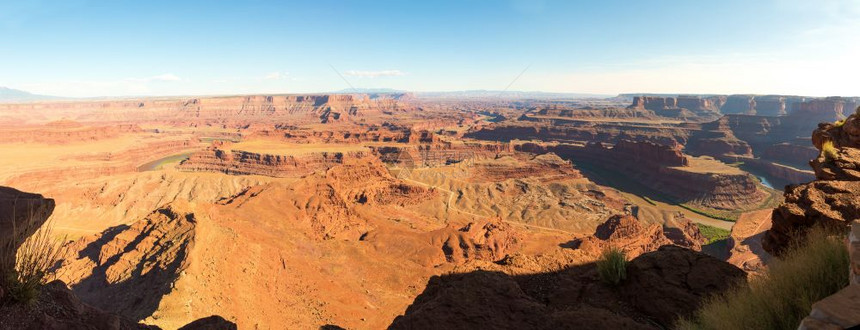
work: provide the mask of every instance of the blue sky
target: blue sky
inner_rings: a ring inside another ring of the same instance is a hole
[[[860,95],[860,15],[860,0],[660,1],[467,0],[449,1],[118,1],[14,1],[0,0],[0,85],[38,93],[67,96],[165,95],[322,92],[350,88],[332,67],[357,88],[391,88],[416,91],[445,91],[475,89],[502,90],[527,68],[509,89],[516,90],[615,94],[627,92],[726,93],[770,93],[816,95]]]

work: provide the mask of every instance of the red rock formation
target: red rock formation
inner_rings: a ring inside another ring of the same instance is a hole
[[[437,143],[438,139],[433,132],[425,130],[417,130],[408,127],[391,125],[365,127],[357,126],[334,130],[316,129],[301,129],[293,127],[281,127],[274,130],[268,129],[258,130],[244,137],[249,140],[260,139],[267,139],[298,143],[329,143],[333,144],[342,143],[387,142],[408,143],[412,144],[425,143]]]
[[[83,300],[93,305],[138,321],[148,316],[157,308],[162,296],[168,294],[179,275],[187,266],[189,262],[186,258],[195,241],[196,217],[183,207],[171,206],[155,211],[145,218],[129,226],[113,227],[98,235],[81,238],[70,245],[67,250],[74,254],[69,256],[64,265],[63,278],[68,281],[76,294]]]
[[[705,242],[696,225],[688,221],[684,227],[679,229],[680,233],[673,233],[673,239],[669,239],[661,226],[657,224],[652,224],[646,227],[634,217],[629,215],[615,215],[599,226],[593,235],[574,240],[573,245],[586,254],[595,258],[608,248],[613,247],[622,249],[628,257],[633,258],[645,253],[657,250],[662,245],[678,245],[698,251],[702,250],[700,245]]]
[[[772,226],[764,240],[764,248],[775,255],[781,253],[790,243],[792,236],[816,224],[837,228],[846,228],[850,221],[860,218],[860,162],[860,114],[852,114],[839,125],[824,122],[812,133],[812,142],[822,153],[810,163],[818,180],[802,185],[785,187],[785,202],[775,209],[772,216]]]
[[[792,112],[792,116],[804,118],[806,120],[813,122],[832,122],[840,119],[844,117],[843,113],[845,102],[838,98],[829,98],[825,99],[817,99],[793,104]]]
[[[317,123],[339,122],[385,112],[401,111],[405,104],[396,98],[378,98],[374,99],[362,94],[335,94],[333,95],[288,95],[274,96],[260,95],[179,99],[151,99],[60,102],[8,104],[0,104],[0,111],[19,112],[27,112],[35,116],[45,113],[81,121],[153,121],[162,122],[166,120],[215,120],[225,122],[240,120],[261,121],[290,120],[294,122]]]
[[[763,242],[764,247],[770,254],[778,255],[789,245],[793,237],[805,229],[817,224],[838,228],[847,226],[850,221],[860,218],[860,199],[857,194],[860,190],[860,181],[815,181],[807,184],[787,187],[784,195],[786,200],[774,210],[772,216],[772,227],[768,232]]]
[[[786,105],[785,98],[780,96],[756,96],[754,100],[755,114],[762,116],[780,116],[786,114]]]
[[[761,158],[764,158],[786,164],[799,167],[804,167],[811,160],[817,157],[819,152],[816,148],[809,144],[809,140],[804,140],[802,145],[798,143],[783,143],[775,144],[765,149],[761,152]]]
[[[530,177],[538,177],[548,181],[554,179],[566,178],[564,179],[583,178],[582,174],[574,168],[570,162],[562,159],[556,155],[551,153],[545,153],[537,156],[529,160],[520,162],[516,164],[504,163],[479,163],[472,166],[473,174],[469,181],[481,181],[500,182],[509,179],[522,179]]]
[[[654,112],[635,105],[628,108],[608,108],[592,109],[572,108],[572,109],[553,107],[545,107],[533,113],[535,116],[556,117],[578,119],[601,118],[599,119],[612,118],[622,119],[637,118],[657,118]],[[533,119],[531,114],[524,119]]]
[[[689,161],[680,150],[680,146],[676,146],[672,147],[648,142],[637,142],[624,140],[617,143],[611,150],[615,154],[623,154],[637,164],[641,165],[658,167],[673,166],[689,166]]]
[[[462,263],[468,260],[475,260],[498,261],[510,253],[516,252],[522,240],[521,235],[509,225],[497,219],[475,223],[470,223],[465,226],[454,231],[449,227],[438,232],[432,233],[435,242],[443,242],[440,248],[443,252],[447,261],[455,263]]]
[[[724,114],[756,114],[755,110],[756,106],[756,102],[753,96],[745,95],[731,95],[727,97],[725,104],[721,107],[720,111]]]
[[[366,158],[370,154],[363,152],[317,152],[298,155],[279,155],[265,154],[236,150],[222,149],[216,146],[193,154],[186,160],[181,163],[177,168],[188,171],[218,172],[235,175],[262,175],[276,177],[300,177],[318,171],[323,171],[342,163],[348,158]]]
[[[757,181],[748,174],[738,171],[732,171],[725,165],[713,160],[707,161],[721,170],[712,172],[698,170],[694,167],[678,166],[685,158],[676,148],[644,142],[626,142],[621,149],[607,148],[597,144],[590,144],[585,147],[565,146],[552,147],[547,149],[576,162],[583,162],[611,170],[629,179],[634,180],[680,202],[692,202],[708,207],[722,209],[735,209],[759,204],[766,195],[757,188]]]
[[[718,108],[713,99],[706,98],[698,96],[692,96],[682,95],[677,98],[677,106],[681,108],[692,110],[695,112],[719,112],[719,108]]]
[[[735,136],[732,121],[737,117],[729,116],[725,116],[717,120],[712,122],[701,124],[700,129],[691,133],[689,141],[684,149],[692,154],[701,155],[708,155],[719,158],[727,156],[741,156],[752,157],[753,150],[749,144]]]
[[[629,107],[638,109],[659,110],[678,107],[677,99],[673,97],[665,97],[643,96],[638,96],[633,98],[633,104]]]
[[[177,266],[171,259],[181,259],[188,244],[187,230],[178,232],[171,226],[147,221],[136,229],[115,228],[98,237],[85,238],[71,244],[82,248],[80,259],[89,259],[90,263],[98,261],[98,265],[89,264],[82,268],[75,268],[79,274],[94,273],[88,278],[99,277],[90,282],[100,294],[113,290],[113,294],[90,300],[107,310],[120,310],[132,316],[117,315],[92,306],[83,302],[61,281],[54,281],[41,287],[35,303],[26,305],[4,301],[2,282],[0,288],[0,329],[42,329],[51,330],[74,329],[159,329],[134,322],[141,305],[159,303],[159,292],[169,291],[171,287],[155,287],[164,277],[160,270]],[[9,255],[0,255],[0,271],[6,272],[10,269],[6,263],[14,259],[18,246],[44,223],[54,210],[54,201],[35,194],[24,193],[8,187],[0,187],[0,243],[13,249],[0,249]],[[168,210],[160,213],[176,221],[193,221],[193,215],[180,217]],[[235,329],[235,324],[226,321],[218,323],[221,329]],[[199,329],[199,322],[187,325],[186,329]],[[105,279],[111,284],[106,286]]]
[[[118,137],[123,134],[139,132],[142,130],[137,125],[122,125],[100,126],[85,127],[73,122],[66,121],[64,122],[50,123],[44,126],[26,126],[22,128],[13,128],[0,130],[0,143],[34,143],[65,144],[81,142],[89,142]]]

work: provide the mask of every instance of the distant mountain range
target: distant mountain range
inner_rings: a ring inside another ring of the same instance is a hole
[[[60,97],[34,94],[24,91],[9,88],[5,87],[0,87],[0,102],[18,102],[31,101],[52,100],[63,99]]]

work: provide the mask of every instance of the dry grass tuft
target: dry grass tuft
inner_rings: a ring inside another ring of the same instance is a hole
[[[628,262],[624,251],[618,248],[612,247],[604,251],[596,262],[598,274],[601,280],[606,283],[613,286],[618,284],[626,278],[626,267]]]
[[[19,241],[25,237],[17,237],[0,247],[0,256],[5,256],[14,260],[7,259],[3,264],[15,265],[13,269],[0,269],[0,284],[6,292],[5,300],[20,303],[33,303],[38,297],[40,288],[50,280],[56,278],[55,267],[65,253],[64,239],[56,239],[53,234],[53,221],[49,220],[40,226],[16,251],[12,251],[14,242]],[[32,229],[19,231],[14,227],[12,232],[21,233],[33,232]],[[35,217],[31,209],[29,217]],[[16,218],[13,213],[12,218]]]
[[[793,245],[782,259],[773,262],[764,276],[752,279],[748,286],[741,286],[723,294],[709,299],[699,310],[693,319],[681,319],[676,326],[680,329],[796,329],[800,321],[810,313],[812,303],[827,297],[848,285],[848,256],[843,234],[815,227],[806,235],[804,240]]]
[[[838,153],[834,145],[833,141],[824,141],[822,144],[822,149],[821,151],[824,156],[826,161],[831,161],[835,160],[838,156]]]

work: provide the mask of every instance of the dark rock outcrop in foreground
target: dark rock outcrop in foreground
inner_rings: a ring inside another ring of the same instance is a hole
[[[628,265],[627,278],[618,288],[609,287],[599,280],[594,264],[571,267],[557,272],[513,276],[500,272],[479,271],[432,277],[423,293],[419,295],[405,313],[394,320],[390,329],[613,329],[652,329],[671,326],[678,317],[691,315],[707,296],[724,291],[738,281],[745,281],[747,275],[737,267],[701,253],[679,247],[667,245],[633,259]]]
[[[763,239],[763,248],[771,254],[778,255],[790,245],[793,236],[816,224],[836,228],[843,228],[847,231],[850,221],[860,218],[860,116],[853,114],[838,123],[823,123],[812,133],[812,141],[816,148],[821,151],[818,157],[810,162],[816,176],[816,180],[805,184],[788,186],[785,190],[785,202],[774,210],[772,216],[772,227]]]
[[[16,251],[24,242],[30,236],[44,223],[53,212],[55,205],[54,200],[45,198],[41,195],[23,192],[7,187],[0,186],[0,251]],[[6,255],[0,255],[0,271],[11,270],[14,266],[14,253]]]
[[[23,329],[56,330],[65,329],[159,329],[157,327],[140,324],[120,316],[83,303],[62,281],[54,281],[41,288],[37,300],[31,304],[22,304],[4,299],[4,284],[0,281],[0,330]],[[16,249],[49,218],[54,208],[54,201],[37,194],[30,194],[6,187],[0,187],[0,244],[9,244],[14,249],[0,249],[0,259],[14,266]],[[235,329],[236,325],[217,316],[211,316],[191,323],[181,328],[186,330],[197,329]]]

